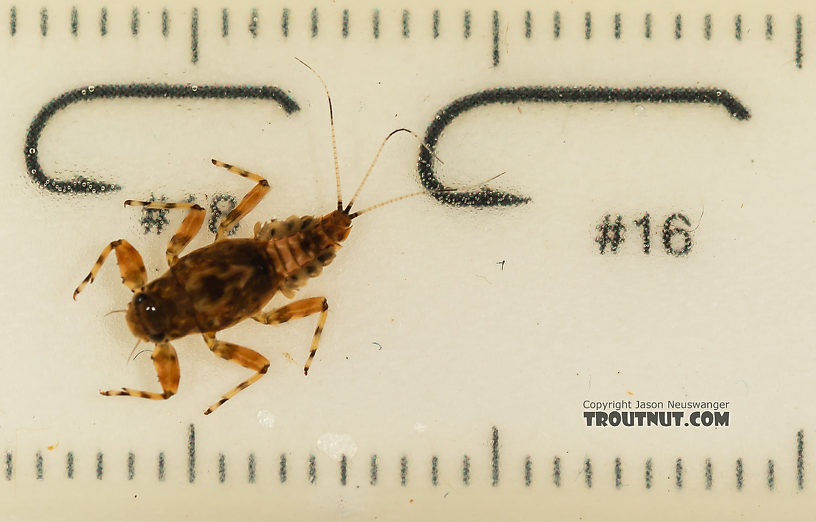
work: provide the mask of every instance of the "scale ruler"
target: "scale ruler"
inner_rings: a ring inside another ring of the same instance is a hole
[[[433,520],[449,519],[668,520],[809,520],[813,502],[810,442],[814,432],[812,317],[816,309],[813,124],[807,115],[815,106],[810,45],[816,14],[809,3],[506,2],[496,5],[421,2],[276,3],[46,2],[0,6],[0,47],[8,80],[2,85],[3,225],[0,411],[0,497],[8,520],[113,520],[259,518]],[[166,248],[186,217],[183,208],[122,207],[125,199],[201,206],[202,226],[180,256],[213,243],[219,224],[256,184],[212,165],[215,159],[264,176],[272,188],[228,238],[252,238],[255,222],[331,213],[337,200],[327,98],[317,72],[331,94],[343,204],[349,203],[388,133],[406,127],[387,142],[353,205],[356,212],[419,190],[426,193],[359,215],[335,260],[291,299],[277,294],[265,311],[305,298],[325,297],[329,308],[308,377],[303,372],[319,313],[273,326],[247,320],[217,333],[217,339],[254,349],[269,361],[268,373],[206,416],[203,411],[253,372],[215,355],[198,333],[171,341],[181,366],[178,392],[167,401],[99,395],[123,387],[160,394],[149,341],[137,344],[121,312],[133,298],[110,257],[74,302],[70,297],[106,245],[123,238],[141,254],[149,282],[167,272]]]

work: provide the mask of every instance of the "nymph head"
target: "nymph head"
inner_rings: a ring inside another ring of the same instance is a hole
[[[347,212],[342,210],[336,210],[324,216],[323,221],[324,229],[331,239],[338,243],[342,242],[348,237],[351,226],[351,218]]]
[[[167,315],[163,309],[162,300],[156,296],[143,292],[136,292],[128,306],[126,317],[127,323],[132,333],[137,337],[144,340],[156,343],[166,340],[166,336],[169,324]]]

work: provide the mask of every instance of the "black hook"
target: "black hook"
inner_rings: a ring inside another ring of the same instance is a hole
[[[457,117],[467,111],[490,104],[535,102],[586,103],[703,103],[722,105],[734,119],[745,120],[751,118],[748,109],[726,90],[713,88],[676,88],[654,87],[623,89],[604,87],[551,87],[529,86],[512,88],[498,88],[482,91],[459,98],[438,111],[428,127],[425,138],[426,146],[419,149],[418,171],[422,185],[440,202],[454,206],[484,207],[521,205],[531,201],[530,197],[483,187],[479,190],[469,192],[439,191],[446,188],[435,174],[433,153],[443,131]]]
[[[94,193],[115,191],[122,189],[120,185],[78,176],[71,180],[63,180],[50,177],[45,174],[38,160],[38,143],[45,125],[56,112],[63,109],[76,102],[115,98],[183,98],[206,99],[263,99],[277,101],[288,114],[299,110],[297,103],[287,94],[279,88],[270,86],[225,86],[165,84],[148,84],[132,83],[88,86],[65,92],[45,105],[35,117],[29,127],[26,137],[24,151],[28,174],[36,184],[50,191],[60,193]]]

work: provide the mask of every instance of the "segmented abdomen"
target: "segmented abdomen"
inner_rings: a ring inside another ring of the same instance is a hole
[[[264,224],[259,223],[255,225],[255,239],[267,241],[266,251],[276,272],[283,277],[281,292],[290,299],[310,278],[320,275],[324,266],[330,264],[340,246],[338,242],[334,240],[331,228],[324,218],[315,218],[311,216],[292,216],[284,221],[273,220]]]

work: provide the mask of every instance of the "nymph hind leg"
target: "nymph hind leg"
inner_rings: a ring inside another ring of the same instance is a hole
[[[235,344],[217,340],[214,333],[204,333],[203,337],[208,346],[215,355],[227,360],[256,371],[256,373],[222,396],[223,397],[204,412],[206,416],[214,411],[232,397],[258,380],[268,371],[269,365],[269,361],[265,357],[251,349]]]
[[[163,392],[162,393],[150,392],[127,388],[99,392],[105,396],[132,396],[155,400],[164,400],[169,398],[177,392],[180,378],[180,370],[175,349],[167,342],[156,344],[156,346],[151,357]]]
[[[327,316],[328,305],[325,297],[316,297],[296,301],[284,306],[269,312],[261,312],[252,317],[256,321],[266,324],[280,324],[288,321],[291,319],[305,317],[317,313],[321,313],[312,341],[309,356],[304,367],[304,374],[307,375],[318,346],[319,341]]]
[[[231,212],[223,219],[218,228],[215,241],[225,238],[230,230],[247,214],[259,203],[270,189],[268,181],[259,175],[220,161],[212,159],[212,163],[216,166],[222,167],[233,173],[257,182],[256,186],[251,189]]]
[[[177,203],[172,203],[153,201],[154,202],[127,200],[123,203],[127,206],[140,206],[149,209],[167,209],[184,208],[188,209],[187,215],[176,233],[171,239],[166,251],[166,258],[169,266],[173,266],[177,262],[179,253],[185,248],[200,229],[205,216],[205,210],[197,204],[181,202]]]
[[[73,294],[74,300],[87,284],[93,282],[99,270],[111,251],[115,252],[123,284],[133,292],[144,286],[147,281],[147,276],[143,261],[137,250],[126,240],[122,239],[110,242],[103,250],[89,273],[82,282],[78,285]]]

